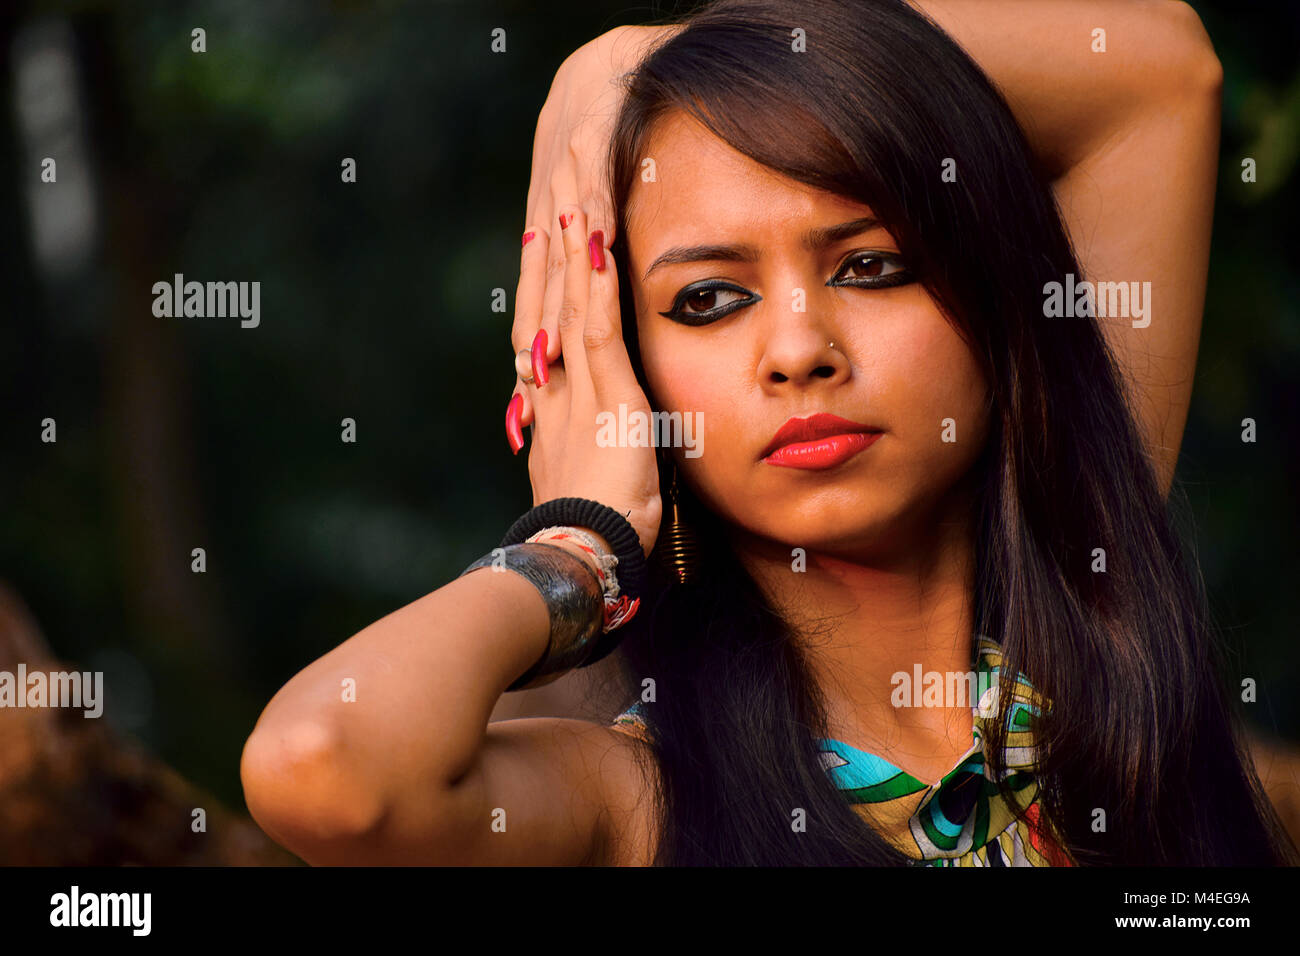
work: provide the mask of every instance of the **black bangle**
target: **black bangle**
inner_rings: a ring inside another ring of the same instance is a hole
[[[502,547],[522,543],[531,535],[547,527],[565,525],[589,529],[602,536],[618,559],[616,571],[621,594],[632,600],[640,598],[647,587],[648,571],[641,543],[635,531],[625,517],[613,509],[594,500],[575,497],[551,499],[531,509],[514,522],[500,543]],[[621,628],[605,634],[593,653],[580,667],[590,666],[611,652],[621,639]]]
[[[489,567],[496,571],[512,570],[532,583],[546,603],[550,626],[546,650],[529,669],[506,688],[508,692],[540,686],[555,680],[564,673],[582,664],[596,647],[602,628],[604,606],[601,585],[596,573],[584,560],[562,547],[545,543],[524,543],[505,547],[481,557],[462,572],[461,577],[481,567]]]

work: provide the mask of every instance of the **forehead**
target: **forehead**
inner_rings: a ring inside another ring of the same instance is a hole
[[[632,263],[647,262],[660,250],[675,245],[705,242],[744,241],[761,246],[769,243],[774,235],[788,234],[792,241],[797,231],[811,225],[826,225],[871,215],[871,207],[783,176],[731,147],[691,116],[676,110],[657,121],[647,140],[640,163],[641,173],[629,194],[627,214],[627,239]],[[653,180],[649,182],[647,160],[653,160]]]

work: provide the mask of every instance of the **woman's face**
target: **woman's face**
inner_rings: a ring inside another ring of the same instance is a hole
[[[654,160],[654,182],[639,179],[629,197],[626,241],[643,363],[654,407],[695,416],[703,437],[698,457],[673,448],[679,472],[707,506],[740,529],[787,546],[850,553],[890,550],[932,530],[952,488],[977,458],[987,433],[987,384],[974,357],[921,284],[910,280],[891,235],[879,225],[836,227],[871,216],[871,208],[787,179],[736,151],[679,111],[658,122],[645,154]],[[841,438],[789,450],[782,465],[763,455],[783,424],[822,412],[880,431],[873,442]],[[655,264],[666,252],[704,246],[669,262]],[[814,456],[834,445],[842,458]]]

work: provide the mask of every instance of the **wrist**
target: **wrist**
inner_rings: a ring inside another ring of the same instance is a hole
[[[560,543],[530,542],[506,545],[480,558],[462,572],[462,576],[483,567],[510,571],[531,583],[544,601],[549,621],[549,630],[545,647],[527,670],[511,667],[517,677],[504,688],[507,692],[548,684],[567,671],[579,666],[593,653],[602,633],[604,610],[602,587],[597,574],[581,563],[582,559]]]
[[[596,557],[589,551],[581,546],[580,542],[571,538],[546,538],[545,543],[556,545],[578,556],[599,576],[600,569]],[[612,550],[605,539],[600,535],[587,528],[581,528],[581,530],[592,536],[607,552]]]
[[[502,539],[504,545],[522,542],[550,543],[587,563],[570,565],[573,569],[586,568],[603,595],[603,632],[608,633],[619,628],[634,616],[640,604],[647,577],[644,550],[639,533],[630,521],[631,509],[626,516],[596,500],[570,496],[547,500],[517,519]],[[617,643],[615,639],[596,651],[597,656],[606,653]],[[600,529],[598,536],[587,529]],[[573,547],[584,553],[578,556]]]

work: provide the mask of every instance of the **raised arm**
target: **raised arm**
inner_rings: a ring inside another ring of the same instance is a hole
[[[908,0],[965,48],[1003,92],[1034,150],[1051,174],[1060,210],[1086,276],[1089,281],[1151,283],[1140,304],[1144,315],[1110,316],[1099,320],[1127,382],[1129,397],[1163,492],[1170,489],[1190,403],[1206,287],[1218,151],[1222,68],[1195,11],[1178,0]],[[681,26],[618,27],[576,50],[558,72],[539,118],[529,190],[527,223],[549,222],[560,204],[579,204],[611,237],[613,222],[599,164],[617,103],[615,75],[632,67],[643,52]],[[550,357],[557,355],[553,320],[517,310],[512,335],[515,350],[528,347],[540,326],[550,333]],[[548,300],[558,292],[562,267],[557,258]],[[529,426],[534,412],[526,395],[521,421]]]
[[[1173,0],[911,0],[969,53],[1002,91],[1035,150],[1053,176],[1057,201],[1087,279],[1094,281],[1151,283],[1147,315],[1098,319],[1126,377],[1132,403],[1163,492],[1171,487],[1190,402],[1206,288],[1219,139],[1222,68],[1195,11]]]
[[[518,575],[482,567],[370,625],[296,675],[271,700],[245,746],[240,770],[250,813],[270,836],[312,864],[418,865],[505,864],[556,865],[609,862],[612,834],[603,828],[609,804],[634,796],[618,783],[634,780],[627,739],[595,724],[576,720],[532,719],[488,725],[488,714],[505,689],[543,653],[550,628],[546,606],[535,587]]]
[[[646,862],[653,843],[638,741],[596,723],[556,717],[488,722],[501,694],[548,650],[552,612],[559,622],[572,614],[559,600],[552,609],[530,580],[506,568],[480,567],[369,626],[304,669],[272,698],[245,745],[240,772],[252,817],[273,837],[311,863],[392,864],[562,864]],[[563,357],[545,381],[529,383],[539,413],[527,462],[536,504],[570,496],[598,501],[624,517],[645,553],[655,546],[662,509],[652,446],[602,447],[596,440],[597,409],[623,403],[636,415],[650,412],[621,341],[616,267],[609,249],[593,262],[586,218],[579,210],[562,209],[564,227],[554,241],[567,255],[559,328]],[[556,543],[581,559],[553,572],[587,582],[587,612],[604,617],[594,558],[565,538]],[[542,235],[522,252],[522,295],[541,300],[550,238]]]
[[[1167,494],[1173,479],[1193,385],[1206,285],[1217,159],[1222,69],[1194,10],[1177,0],[912,0],[979,63],[1005,96],[1035,152],[1053,176],[1058,204],[1088,280],[1151,282],[1146,318],[1109,317],[1098,320],[1120,367],[1162,491]],[[611,92],[614,75],[632,67],[645,50],[680,26],[617,27],[574,52],[557,74],[540,117],[534,146],[527,223],[547,221],[562,204],[579,203],[609,231],[613,221],[598,164],[619,99]],[[548,689],[509,695],[498,704],[498,719],[532,713],[579,714],[587,704],[590,674],[579,671]],[[544,320],[539,309],[517,309],[512,336],[515,349],[528,347],[539,327],[547,326],[554,352],[553,318]],[[550,287],[558,294],[563,270],[556,265]],[[530,425],[533,410],[526,394],[522,421]]]

